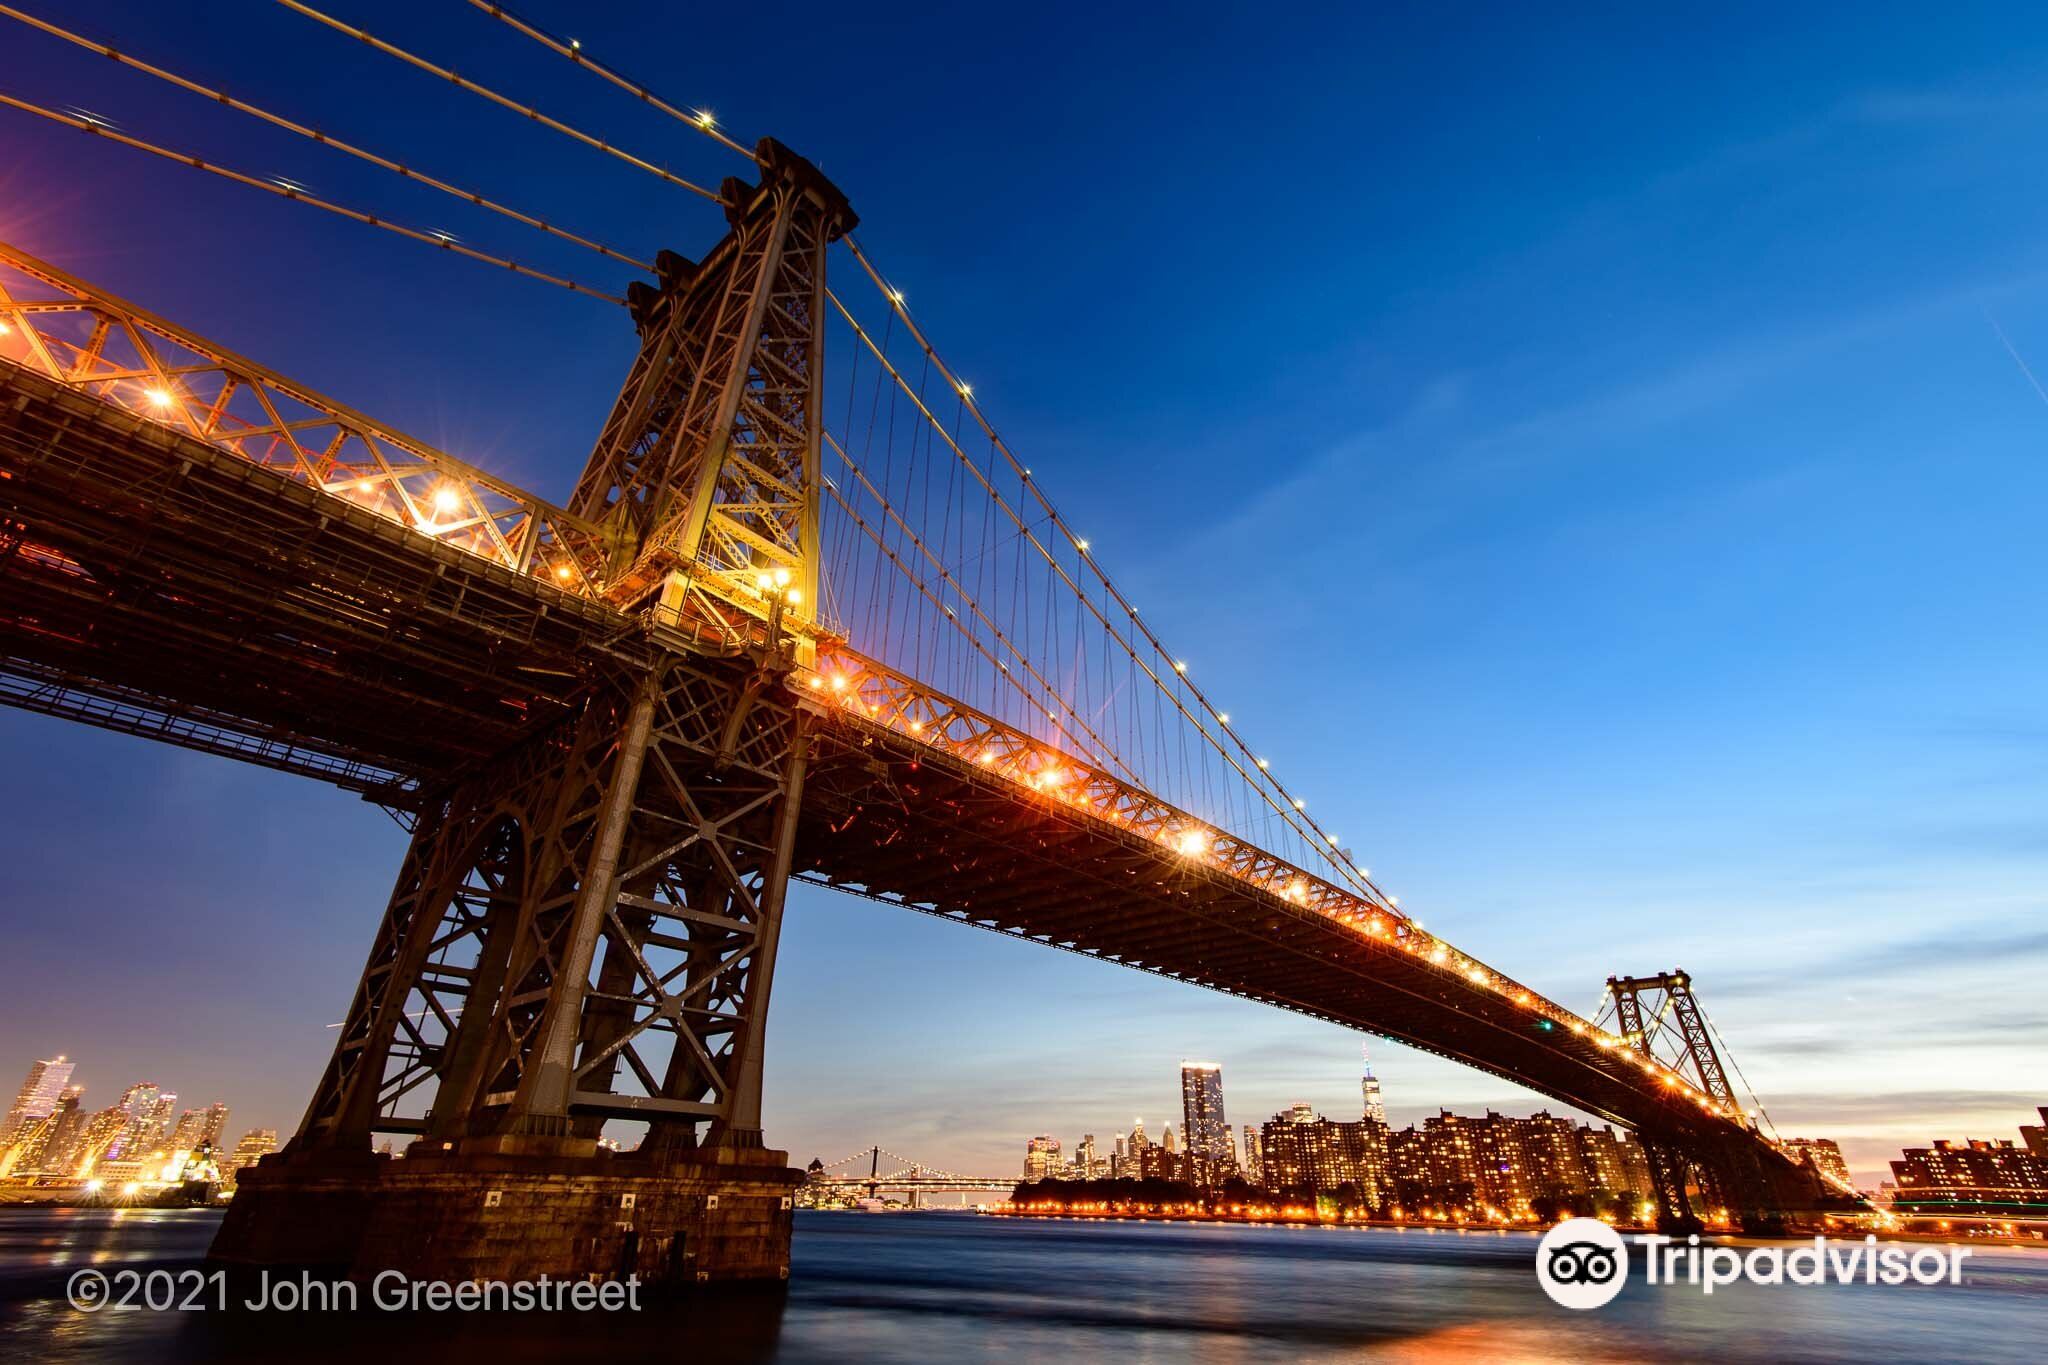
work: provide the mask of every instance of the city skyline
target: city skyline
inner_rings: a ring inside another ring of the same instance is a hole
[[[1573,34],[1511,18],[1476,64],[1441,87],[1390,80],[1370,112],[1323,107],[1357,75],[1328,53],[1402,44],[1356,26],[1319,54],[1223,19],[1165,58],[1180,78],[1225,87],[1251,58],[1309,63],[1310,76],[1263,94],[1261,118],[1204,123],[1204,157],[1129,157],[1129,147],[1186,146],[1042,18],[1012,36],[1030,53],[996,99],[934,62],[935,93],[984,111],[955,121],[900,114],[902,141],[841,133],[836,111],[806,100],[749,110],[742,90],[713,91],[726,118],[799,144],[845,182],[939,335],[964,339],[979,394],[1144,602],[1263,747],[1420,917],[1566,1003],[1590,1001],[1606,974],[1684,966],[1783,1131],[1839,1133],[1859,1177],[1934,1134],[2008,1131],[2043,1084],[2038,829],[2040,633],[2023,629],[2041,573],[2042,407],[2015,360],[2048,355],[2048,265],[2012,201],[2011,167],[2037,159],[2027,120],[2048,39],[1961,25],[1903,39],[1757,13],[1781,44],[1767,57],[1710,34],[1687,93],[1646,125],[1563,100],[1503,119],[1459,97],[1572,59]],[[0,999],[0,1034],[33,1058],[88,1051],[121,1075],[172,1075],[289,1134],[323,1062],[405,841],[379,811],[290,779],[10,712],[0,715],[6,914],[26,976]],[[264,202],[70,134],[19,132],[14,187],[65,184],[67,195],[15,196],[0,233],[491,468],[558,493],[579,462],[631,348],[617,321]],[[770,1137],[797,1155],[870,1130],[967,1169],[999,1155],[1024,1112],[1080,1115],[1127,1091],[1167,1114],[1171,1092],[1126,1052],[1131,1035],[1170,1036],[1271,1080],[1248,1114],[1300,1097],[1337,1113],[1336,1067],[1357,1040],[1325,1024],[803,889],[785,935],[767,1084]],[[370,54],[327,50],[311,74],[240,62],[255,94],[459,164],[461,119],[417,129],[350,105],[362,81],[392,79]],[[510,144],[536,175],[589,184],[590,227],[645,247],[694,245],[678,209],[538,142]],[[1327,183],[1334,234],[1315,246],[1258,217],[1187,221],[1200,181]],[[1439,1108],[1526,1107],[1527,1092],[1406,1049],[1375,1044],[1401,1121]],[[114,98],[164,136],[208,145],[227,115],[124,84]],[[99,20],[150,51],[190,53],[175,16],[117,3]],[[1290,507],[1354,505],[1270,562],[1243,550]],[[104,61],[43,44],[24,78],[54,100]],[[116,191],[149,193],[181,268],[133,242]],[[381,204],[390,190],[278,142],[263,154]],[[896,64],[921,50],[915,32],[849,33],[847,57]],[[1249,258],[1282,263],[1255,286],[1190,292],[1183,283]],[[470,50],[460,17],[392,12],[423,44]],[[649,12],[627,5],[577,22],[621,50]],[[1089,97],[1050,114],[1074,139],[1038,137],[1044,89],[1066,81]],[[960,168],[949,212],[926,224],[931,164]],[[532,337],[564,337],[553,384],[533,384]],[[290,16],[252,15],[251,33],[297,50]],[[1658,96],[1663,75],[1611,76],[1622,102]],[[1914,83],[1894,83],[1886,43],[1919,47]],[[1148,53],[1119,20],[1090,35],[1111,52]],[[434,373],[403,349],[350,343],[402,330]],[[1312,435],[1273,441],[1275,403]],[[603,90],[563,96],[610,121]],[[923,1066],[876,1096],[893,1058]]]
[[[231,1107],[219,1098],[198,1106],[181,1107],[179,1094],[149,1080],[125,1084],[112,1104],[88,1104],[85,1083],[74,1081],[80,1062],[66,1055],[32,1061],[14,1103],[0,1120],[0,1184],[22,1199],[144,1200],[188,1180],[214,1183],[231,1191],[237,1172],[279,1146],[276,1128],[253,1127],[231,1140]]]

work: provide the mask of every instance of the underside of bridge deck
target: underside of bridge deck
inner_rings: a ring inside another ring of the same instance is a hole
[[[457,548],[15,365],[0,362],[0,676],[8,702],[311,774],[402,804],[423,775],[448,775],[565,716],[584,680],[582,658],[632,628],[628,618]]]

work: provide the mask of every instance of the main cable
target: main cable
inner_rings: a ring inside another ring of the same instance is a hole
[[[522,103],[375,36],[361,29],[295,0],[277,0],[281,5],[303,16],[360,41],[378,51],[453,84],[601,152],[621,160],[674,185],[717,203],[725,202],[717,192],[683,178],[657,164],[545,114],[533,106]]]
[[[318,130],[142,60],[113,47],[68,30],[1,2],[0,13],[46,34],[102,55],[128,68],[136,70],[260,120],[561,239],[651,274],[653,265],[618,250],[412,168],[380,154],[356,146]]]
[[[462,244],[446,234],[413,228],[283,185],[121,133],[97,118],[69,115],[0,92],[0,103],[51,121],[287,199],[293,200],[530,278],[622,306],[626,299]]]
[[[753,161],[759,160],[755,153],[720,130],[709,111],[699,109],[687,112],[663,98],[648,87],[584,53],[580,41],[560,38],[519,17],[503,7],[485,0],[468,0],[474,7],[655,108]]]

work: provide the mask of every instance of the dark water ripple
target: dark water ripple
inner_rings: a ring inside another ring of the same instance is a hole
[[[218,1220],[204,1212],[0,1209],[0,1361],[346,1361],[377,1365],[428,1358],[451,1365],[596,1359],[731,1362],[1003,1360],[1240,1361],[1273,1359],[1463,1361],[2041,1362],[2048,1359],[2048,1253],[1978,1249],[1960,1286],[1737,1286],[1706,1297],[1693,1287],[1651,1288],[1635,1279],[1609,1307],[1582,1315],[1551,1306],[1534,1283],[1533,1238],[1521,1234],[1000,1220],[948,1214],[800,1214],[790,1290],[648,1308],[639,1314],[415,1314],[79,1313],[63,1302],[65,1280],[81,1266],[196,1268]]]

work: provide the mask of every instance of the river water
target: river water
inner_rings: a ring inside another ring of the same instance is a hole
[[[412,1360],[516,1362],[582,1360],[927,1362],[983,1359],[1144,1362],[1272,1360],[1575,1361],[2048,1361],[2048,1251],[1978,1248],[1965,1264],[1962,1285],[1736,1286],[1705,1297],[1695,1286],[1648,1287],[1637,1269],[1615,1303],[1578,1313],[1551,1305],[1533,1277],[1534,1237],[1517,1234],[994,1219],[947,1213],[799,1213],[790,1289],[629,1312],[572,1314],[418,1313],[77,1312],[64,1299],[66,1281],[79,1268],[196,1268],[218,1221],[217,1212],[0,1209],[0,1361],[331,1360],[376,1365]]]

